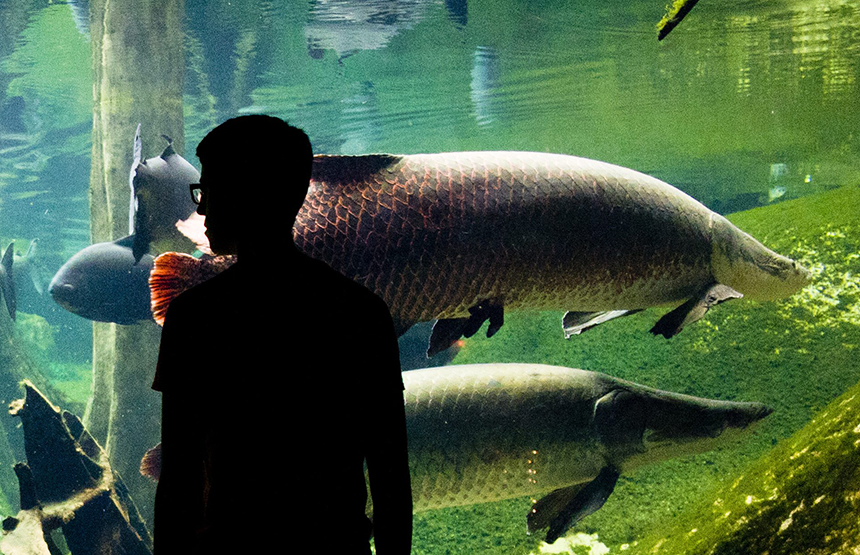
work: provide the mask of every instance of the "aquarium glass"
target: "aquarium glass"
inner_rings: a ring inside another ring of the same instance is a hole
[[[694,540],[704,519],[716,524],[704,543],[718,546],[731,534],[706,512],[732,503],[727,490],[800,431],[860,378],[856,357],[860,336],[860,5],[854,0],[700,0],[669,35],[658,42],[656,25],[667,9],[663,0],[291,0],[285,1],[167,0],[164,15],[181,34],[172,64],[182,67],[182,131],[177,152],[199,169],[193,149],[211,128],[232,116],[261,113],[276,115],[305,130],[317,154],[337,155],[517,151],[574,155],[634,169],[671,184],[775,250],[810,269],[814,280],[795,294],[775,301],[731,300],[668,340],[647,332],[671,306],[650,308],[565,339],[561,321],[566,308],[506,310],[502,328],[488,339],[487,324],[429,363],[424,355],[432,323],[420,323],[400,338],[402,368],[483,363],[533,363],[591,370],[658,389],[719,400],[762,402],[774,411],[753,430],[703,453],[672,458],[623,472],[603,507],[578,522],[550,547],[543,542],[545,531],[527,535],[526,516],[536,496],[418,511],[414,517],[414,554],[636,553],[671,545],[677,554],[698,552],[678,539]],[[126,215],[119,210],[109,237],[90,220],[104,208],[89,189],[94,167],[103,161],[93,137],[126,136],[128,147],[117,167],[132,169],[135,128],[94,131],[94,109],[103,73],[92,53],[105,30],[92,19],[104,6],[85,1],[5,0],[0,11],[0,248],[14,243],[17,314],[14,323],[3,310],[0,388],[5,404],[24,395],[18,382],[29,378],[57,406],[79,416],[119,470],[144,521],[151,524],[155,483],[136,472],[140,458],[158,439],[160,395],[150,390],[160,329],[155,323],[98,323],[60,307],[48,292],[51,279],[65,262],[88,245],[122,238]],[[860,548],[860,533],[842,517],[856,504],[857,488],[837,480],[809,486],[810,493],[791,506],[775,507],[769,549],[778,553],[845,552]],[[2,416],[0,450],[0,515],[15,515],[21,507],[17,480],[10,467],[27,458],[19,419]],[[821,523],[782,541],[804,513],[832,499],[848,500],[813,520]],[[764,506],[780,497],[775,491],[743,493],[722,515]],[[854,455],[822,453],[823,466],[834,473],[860,461],[854,441]],[[163,132],[141,122],[150,139],[143,144],[142,159],[156,157],[168,143],[151,140]],[[116,205],[129,206],[128,180],[123,175],[110,185]],[[312,553],[337,553],[337,525]],[[110,7],[132,20],[141,15],[134,2],[112,2]],[[139,332],[143,343],[118,352],[110,343]],[[164,32],[156,18],[136,31],[151,38]],[[131,97],[128,105],[147,102],[154,113],[164,99]],[[158,63],[143,65],[155,81],[168,69]],[[860,432],[856,415],[843,425],[849,439]],[[495,255],[477,242],[469,247],[487,258]],[[136,361],[140,367],[131,378],[122,372]],[[499,229],[523,224],[498,218]]]

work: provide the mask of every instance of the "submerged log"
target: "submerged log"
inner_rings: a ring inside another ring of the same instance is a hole
[[[162,134],[170,136],[177,153],[184,153],[183,87],[185,68],[183,38],[184,0],[95,0],[89,1],[94,83],[92,168],[90,182],[91,242],[112,241],[128,234],[129,208],[129,170],[133,157],[133,141],[136,127],[140,122],[145,157],[154,156],[163,146]],[[160,396],[150,389],[156,360],[160,331],[152,322],[129,326],[105,323],[93,324],[93,397],[84,419],[88,428],[109,454],[112,466],[124,475],[130,489],[137,494],[143,514],[151,515],[154,489],[150,483],[138,475],[137,466],[145,451],[160,439]]]
[[[0,550],[6,555],[48,555],[59,552],[50,537],[50,531],[60,528],[72,555],[102,555],[114,553],[133,555],[149,555],[152,551],[152,541],[149,533],[118,473],[112,470],[105,452],[73,414],[55,407],[28,381],[24,381],[25,397],[12,403],[9,413],[22,419],[27,464],[18,464],[15,469],[19,482],[22,509],[18,514],[3,521],[3,538],[0,542]]]
[[[0,403],[7,404],[20,395],[20,381],[26,378],[30,380],[53,398],[60,398],[61,394],[51,385],[39,363],[29,355],[15,328],[16,324],[6,309],[5,302],[0,298]],[[0,419],[0,503],[14,508],[14,495],[16,478],[12,471],[14,463],[24,456],[23,439],[15,421],[11,419]]]
[[[696,4],[699,0],[675,0],[672,5],[668,6],[667,12],[657,25],[658,35],[658,40],[663,40],[686,16]]]

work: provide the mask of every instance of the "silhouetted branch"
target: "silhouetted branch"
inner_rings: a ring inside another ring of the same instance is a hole
[[[74,415],[54,407],[30,382],[24,380],[25,398],[12,402],[9,413],[22,419],[27,464],[19,463],[14,467],[19,483],[22,510],[18,514],[3,521],[3,537],[0,541],[0,550],[6,555],[52,555],[59,552],[49,535],[52,530],[61,528],[72,555],[99,555],[107,553],[125,553],[131,555],[151,555],[151,538],[119,475],[110,468],[106,454]]]

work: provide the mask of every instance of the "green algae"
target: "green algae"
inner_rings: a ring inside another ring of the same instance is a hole
[[[855,554],[860,552],[860,521],[857,517],[860,506],[860,382],[817,415],[807,426],[778,446],[695,511],[636,544],[629,553],[670,554],[833,554]]]
[[[657,24],[656,26],[658,33],[658,40],[662,40],[677,26],[696,4],[699,0],[675,0],[672,4],[667,6],[667,12]]]
[[[670,340],[651,336],[648,331],[664,310],[651,310],[602,325],[566,342],[563,338],[560,313],[509,313],[504,327],[489,341],[479,334],[467,341],[454,363],[501,362],[535,362],[596,370],[663,389],[714,398],[762,401],[776,409],[752,434],[722,449],[645,468],[622,478],[604,507],[575,526],[571,533],[594,534],[616,554],[622,547],[638,549],[654,530],[667,530],[667,524],[712,504],[719,489],[728,487],[755,462],[806,425],[820,411],[860,379],[860,369],[855,361],[860,340],[860,297],[857,277],[860,273],[860,187],[847,187],[728,216],[731,221],[775,250],[800,261],[815,273],[813,283],[791,298],[768,304],[737,300],[715,308],[705,318]],[[526,536],[524,518],[530,500],[516,500],[416,515],[416,553],[538,553],[537,538]],[[818,505],[835,508],[834,517],[848,505],[824,504],[826,497]],[[681,525],[676,534],[686,535],[694,526]],[[824,491],[804,503],[808,508]]]

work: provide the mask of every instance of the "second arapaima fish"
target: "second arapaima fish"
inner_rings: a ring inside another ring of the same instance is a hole
[[[562,323],[568,336],[611,318],[655,306],[679,305],[659,320],[651,331],[669,338],[720,301],[743,296],[755,300],[773,300],[791,295],[810,281],[810,272],[794,261],[776,253],[688,195],[661,180],[630,169],[603,162],[561,154],[487,151],[405,155],[316,156],[309,191],[293,230],[297,247],[374,291],[387,302],[401,333],[417,322],[437,320],[429,347],[430,355],[475,332],[489,319],[488,337],[502,327],[504,310],[567,310]],[[157,261],[152,280],[156,320],[160,319],[169,299],[179,291],[168,277],[183,273],[186,286],[200,279],[194,266],[208,263],[170,253]],[[190,237],[202,238],[202,217],[183,226]]]

